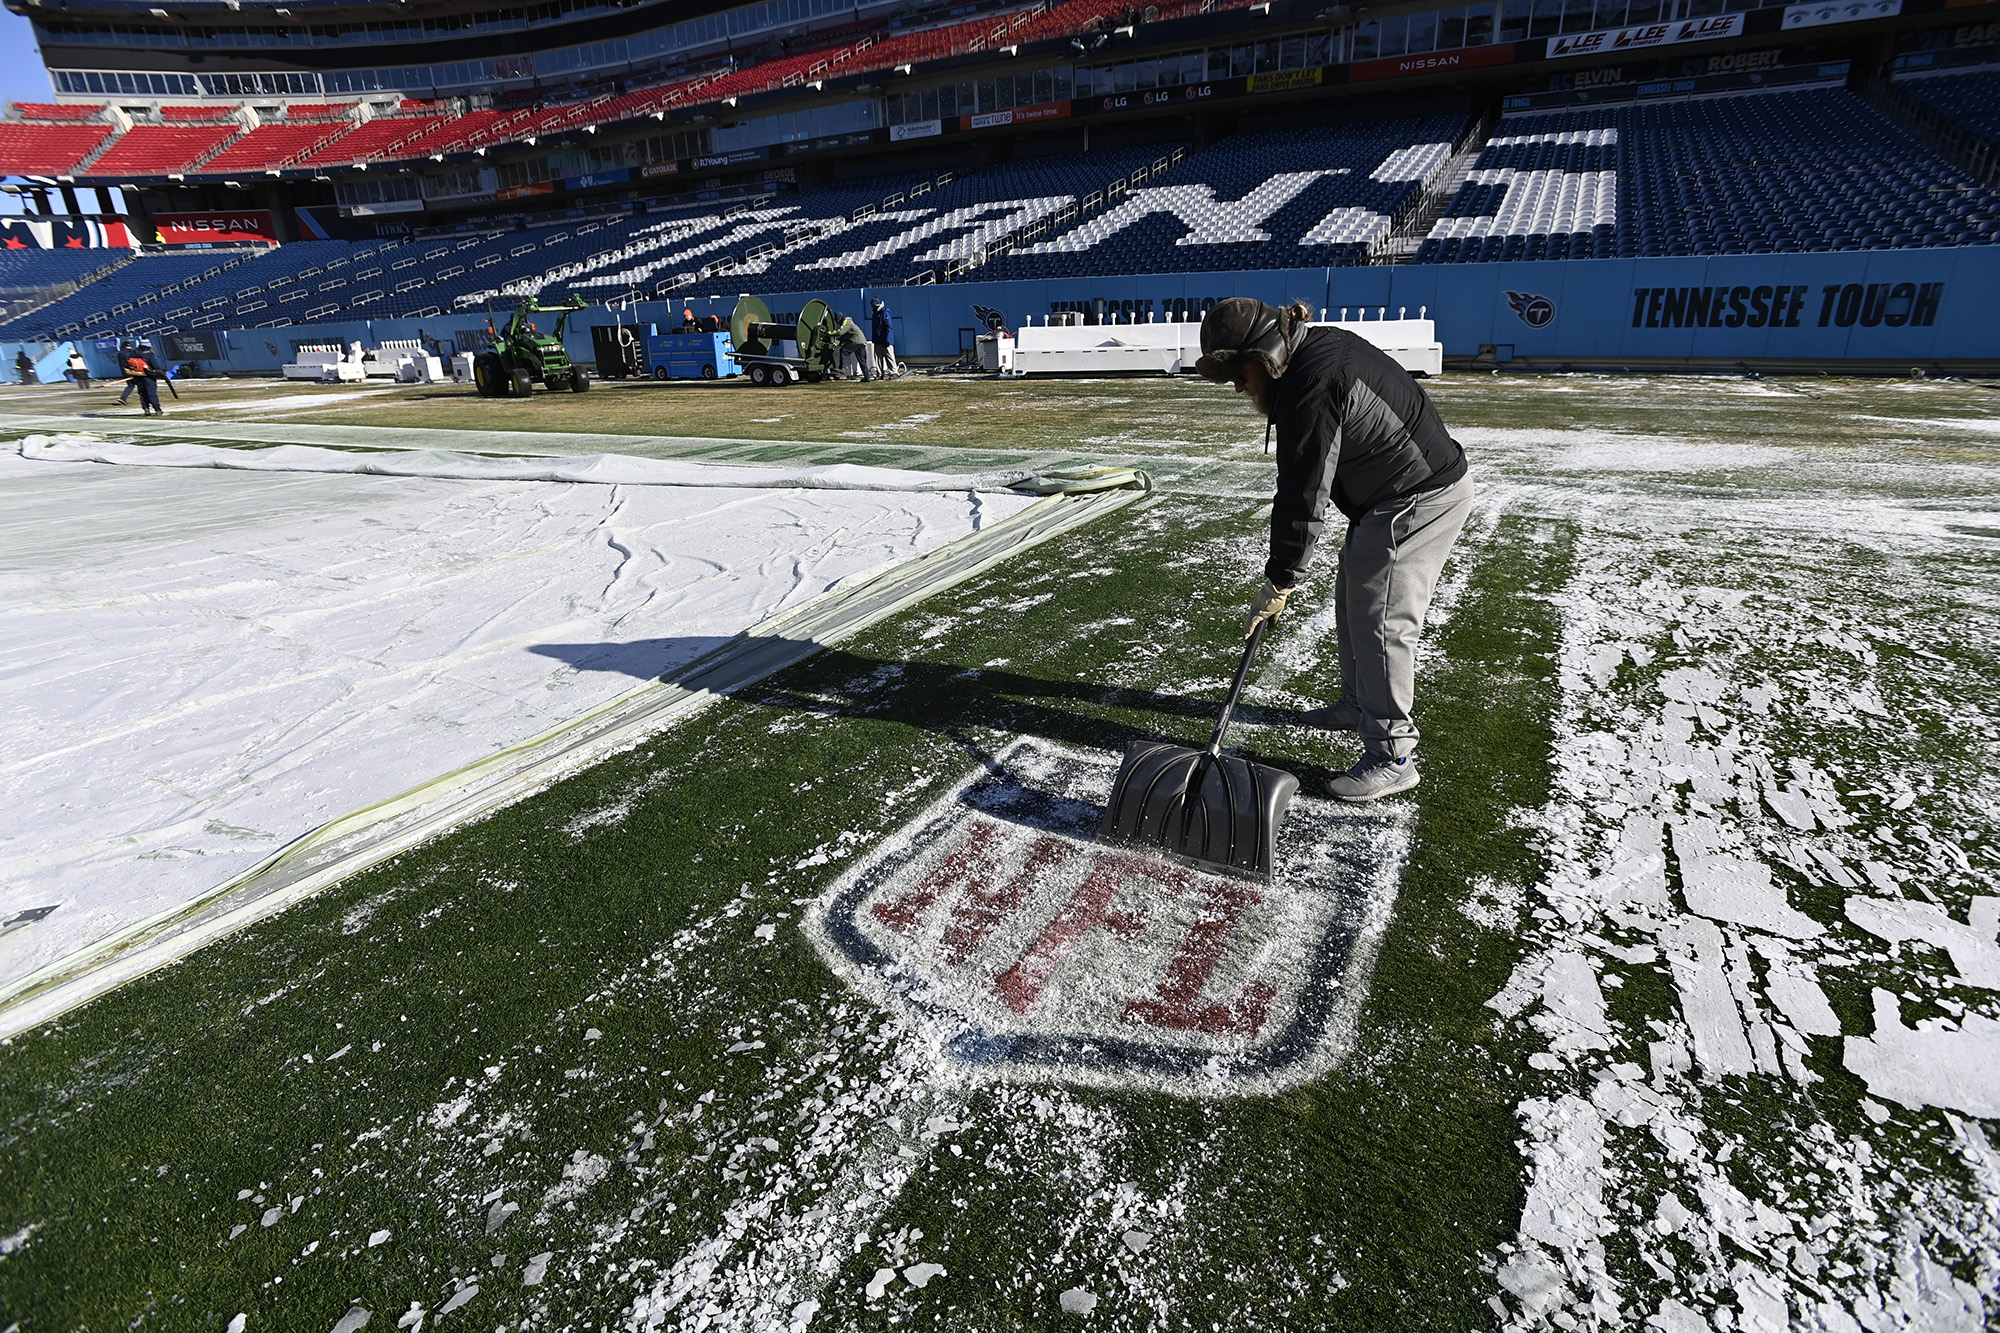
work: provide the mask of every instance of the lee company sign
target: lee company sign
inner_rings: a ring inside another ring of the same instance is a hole
[[[1407,811],[1333,809],[1326,802],[1297,802],[1281,837],[1281,865],[1268,884],[1220,874],[1152,854],[1104,847],[1089,840],[1117,767],[1115,759],[1021,741],[841,877],[817,902],[808,927],[823,955],[851,984],[928,1035],[946,1067],[966,1077],[1008,1077],[1157,1090],[1207,1097],[1278,1091],[1322,1075],[1347,1051],[1408,844]]]

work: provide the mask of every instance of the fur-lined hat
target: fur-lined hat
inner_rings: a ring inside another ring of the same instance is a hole
[[[1229,298],[1216,304],[1204,317],[1201,326],[1202,355],[1194,369],[1205,378],[1218,384],[1238,380],[1243,361],[1257,361],[1273,379],[1282,377],[1291,353],[1305,335],[1311,311],[1300,302],[1281,308],[1250,298]]]

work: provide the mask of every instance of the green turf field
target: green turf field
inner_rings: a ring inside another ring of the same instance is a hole
[[[12,430],[83,429],[129,437],[410,447],[454,429],[456,447],[961,468],[1136,460],[1160,480],[1155,496],[1015,559],[547,791],[423,846],[6,1045],[0,1065],[0,1329],[159,1328],[368,1329],[1661,1329],[1977,1330],[2000,1309],[2000,841],[2000,660],[2000,391],[1963,383],[1451,375],[1431,386],[1483,491],[1436,608],[1420,689],[1425,783],[1398,804],[1406,846],[1349,1050],[1331,1071],[1277,1091],[1193,1096],[1143,1079],[990,1075],[951,1061],[921,1023],[850,986],[815,942],[830,896],[943,795],[1019,744],[1113,757],[1134,736],[1204,737],[1260,567],[1270,471],[1248,408],[1198,381],[1021,383],[915,377],[880,387],[612,386],[520,404],[434,390],[252,411],[296,390],[199,384],[164,423],[22,391],[0,402]],[[1327,550],[1254,683],[1234,745],[1319,787],[1354,748],[1290,724],[1327,694],[1334,668]]]

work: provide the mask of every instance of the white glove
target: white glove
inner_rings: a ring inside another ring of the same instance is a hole
[[[1253,602],[1245,624],[1244,632],[1246,639],[1255,632],[1259,624],[1275,620],[1284,608],[1293,588],[1278,589],[1267,577],[1260,592]]]

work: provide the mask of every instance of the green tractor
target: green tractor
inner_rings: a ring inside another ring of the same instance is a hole
[[[561,310],[552,335],[543,335],[527,317],[545,309],[533,295],[522,300],[503,329],[496,334],[493,349],[477,354],[473,362],[473,381],[480,396],[530,397],[537,379],[552,391],[564,388],[579,394],[590,388],[585,372],[570,361],[565,348],[564,335],[568,314],[585,306],[584,297],[573,293],[566,304],[548,309]]]

